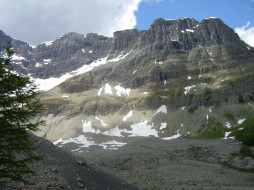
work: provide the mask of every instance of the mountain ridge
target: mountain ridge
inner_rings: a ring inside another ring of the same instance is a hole
[[[148,30],[138,31],[137,29],[133,29],[115,32],[113,38],[105,37],[97,34],[91,33],[85,35],[79,34],[73,32],[58,38],[52,42],[47,44],[43,43],[35,47],[32,47],[28,44],[11,38],[5,35],[2,46],[7,44],[5,43],[11,40],[16,53],[25,58],[22,64],[24,68],[17,67],[19,72],[30,73],[32,76],[40,78],[48,78],[61,75],[67,72],[70,72],[80,67],[85,64],[90,64],[93,60],[108,56],[108,60],[118,56],[123,49],[125,54],[132,49],[141,49],[150,44],[155,44],[150,48],[169,48],[174,49],[169,53],[174,53],[174,51],[184,51],[192,49],[198,46],[208,45],[212,45],[231,42],[231,40],[241,42],[238,36],[234,31],[234,30],[225,25],[219,18],[213,18],[205,19],[199,22],[194,19],[187,18],[176,20],[166,20],[159,18],[153,22]],[[46,60],[50,60],[51,65]],[[25,67],[27,71],[23,71]],[[161,44],[163,39],[163,45]],[[167,54],[170,52],[164,52]]]
[[[165,138],[179,134],[183,136],[190,134],[193,136],[200,135],[200,127],[208,128],[215,123],[220,123],[226,129],[227,118],[223,117],[224,108],[217,109],[215,114],[210,111],[216,104],[221,104],[231,112],[237,112],[235,118],[247,117],[238,113],[240,109],[253,109],[251,105],[244,108],[246,103],[251,103],[254,95],[253,74],[253,67],[254,53],[253,48],[244,43],[233,30],[218,18],[208,18],[199,22],[194,19],[184,18],[177,20],[166,20],[159,18],[153,22],[148,30],[139,31],[135,29],[114,32],[114,38],[106,37],[91,33],[86,35],[71,33],[65,35],[52,42],[41,44],[34,48],[25,43],[18,40],[11,40],[15,52],[13,60],[14,69],[19,73],[29,74],[40,82],[46,82],[45,86],[52,87],[41,93],[40,97],[46,108],[44,112],[35,119],[45,119],[48,125],[37,135],[44,136],[52,141],[79,137],[86,126],[96,135],[98,130],[105,135],[105,131],[109,130],[110,135],[106,135],[112,137],[112,130],[116,130],[119,136],[130,136],[136,129],[136,123],[148,129],[157,137]],[[161,107],[165,107],[167,111],[154,115]],[[239,104],[239,94],[243,97],[245,104]],[[239,105],[239,110],[232,111],[234,105]],[[11,39],[1,33],[3,39]],[[123,119],[129,114],[128,120]],[[194,115],[190,114],[194,108]],[[177,118],[184,117],[182,121]]]

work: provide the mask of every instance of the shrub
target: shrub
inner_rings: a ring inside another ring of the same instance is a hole
[[[240,94],[239,93],[238,98],[239,103],[244,103],[244,101],[245,103],[244,98],[242,94]]]
[[[250,117],[252,118],[247,118],[242,124],[237,127],[233,129],[232,130],[232,134],[231,132],[230,136],[234,136],[236,140],[240,141],[245,145],[249,146],[253,146],[254,144],[254,117]],[[242,130],[238,130],[241,128],[243,128]]]
[[[195,138],[204,139],[219,139],[224,137],[226,129],[225,131],[225,129],[221,123],[214,118],[212,118],[208,121],[210,122],[205,126],[199,130],[199,134],[201,134],[197,137]]]
[[[191,115],[192,114],[198,109],[198,106],[194,106],[196,107],[192,107],[188,109],[188,111]]]

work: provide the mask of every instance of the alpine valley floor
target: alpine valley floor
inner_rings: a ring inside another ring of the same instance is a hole
[[[128,144],[115,150],[104,149],[97,146],[91,148],[86,152],[75,154],[79,157],[83,158],[96,167],[97,167],[143,189],[214,189],[226,189],[230,190],[239,189],[254,189],[254,175],[253,171],[254,161],[251,157],[241,158],[231,153],[239,152],[241,145],[240,143],[231,139],[222,139],[212,140],[180,138],[168,141],[153,137],[132,137],[127,140]]]

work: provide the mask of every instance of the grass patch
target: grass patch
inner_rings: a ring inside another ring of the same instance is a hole
[[[211,97],[212,90],[210,88],[206,87],[204,90],[203,95],[204,93],[204,98],[206,102],[209,102],[212,96]]]
[[[226,129],[225,129],[221,123],[214,118],[210,118],[209,123],[206,125],[201,126],[201,129],[198,131],[199,135],[191,138],[198,139],[220,139],[224,137]]]
[[[229,122],[236,123],[236,119],[235,118],[231,113],[227,112],[222,115],[227,118],[229,121]]]
[[[196,107],[192,107],[188,109],[188,111],[191,115],[192,114],[197,110],[198,110],[198,106],[194,106]]]
[[[190,99],[192,100],[194,96],[194,93],[191,93],[189,96]]]
[[[143,96],[139,98],[137,102],[137,104],[139,104],[144,100],[144,96]]]
[[[242,158],[242,159],[246,157],[250,157],[254,158],[254,153],[250,148],[250,147],[243,145],[240,150],[241,151],[237,152],[231,153],[232,156],[238,156]]]
[[[176,94],[176,97],[179,97],[183,95],[184,93],[184,89],[183,88],[179,88]]]
[[[142,115],[145,116],[146,116],[146,112],[142,112]]]
[[[45,104],[60,105],[70,104],[72,102],[70,100],[62,98],[59,98],[55,99],[51,99],[43,100],[42,102]]]
[[[232,134],[231,132],[230,136],[235,137],[236,140],[240,141],[245,145],[250,146],[254,146],[254,118],[253,116],[249,118],[248,118],[240,125],[232,129]]]

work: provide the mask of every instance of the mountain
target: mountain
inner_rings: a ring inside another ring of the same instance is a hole
[[[146,189],[152,188],[157,189],[177,189],[186,188],[195,189],[200,188],[213,189],[217,187],[221,189],[251,189],[253,185],[253,174],[244,171],[253,172],[254,165],[253,149],[247,149],[232,137],[231,130],[240,131],[252,124],[248,121],[254,114],[254,49],[240,39],[238,35],[219,18],[207,18],[199,22],[194,19],[184,18],[177,20],[167,20],[160,18],[153,22],[148,30],[140,31],[136,29],[115,32],[114,37],[110,38],[91,33],[86,35],[74,33],[69,33],[51,42],[45,42],[35,47],[16,39],[11,38],[0,30],[0,48],[10,42],[15,52],[12,58],[14,69],[17,73],[31,76],[40,91],[39,96],[44,106],[44,111],[32,120],[45,120],[47,125],[40,128],[36,135],[43,137],[81,158],[86,159],[108,172],[112,173],[137,186]],[[242,158],[240,154],[247,154],[247,158]],[[58,153],[53,151],[51,157]]]
[[[73,152],[80,152],[88,150],[92,147],[115,148],[125,145],[125,137],[142,136],[153,136],[168,140],[182,136],[197,137],[201,136],[223,138],[226,134],[228,128],[237,126],[237,122],[247,118],[253,112],[254,82],[254,49],[242,41],[234,31],[218,18],[207,18],[199,22],[194,19],[184,18],[177,20],[166,20],[159,18],[153,22],[148,30],[140,31],[136,29],[115,32],[113,39],[92,33],[84,35],[75,33],[69,33],[51,42],[46,42],[34,47],[17,39],[13,39],[0,31],[1,46],[10,42],[16,53],[13,56],[12,62],[16,71],[31,76],[39,86],[42,91],[39,96],[45,107],[44,112],[33,120],[46,119],[47,125],[36,135],[43,136],[59,145],[64,147],[73,142]]]

